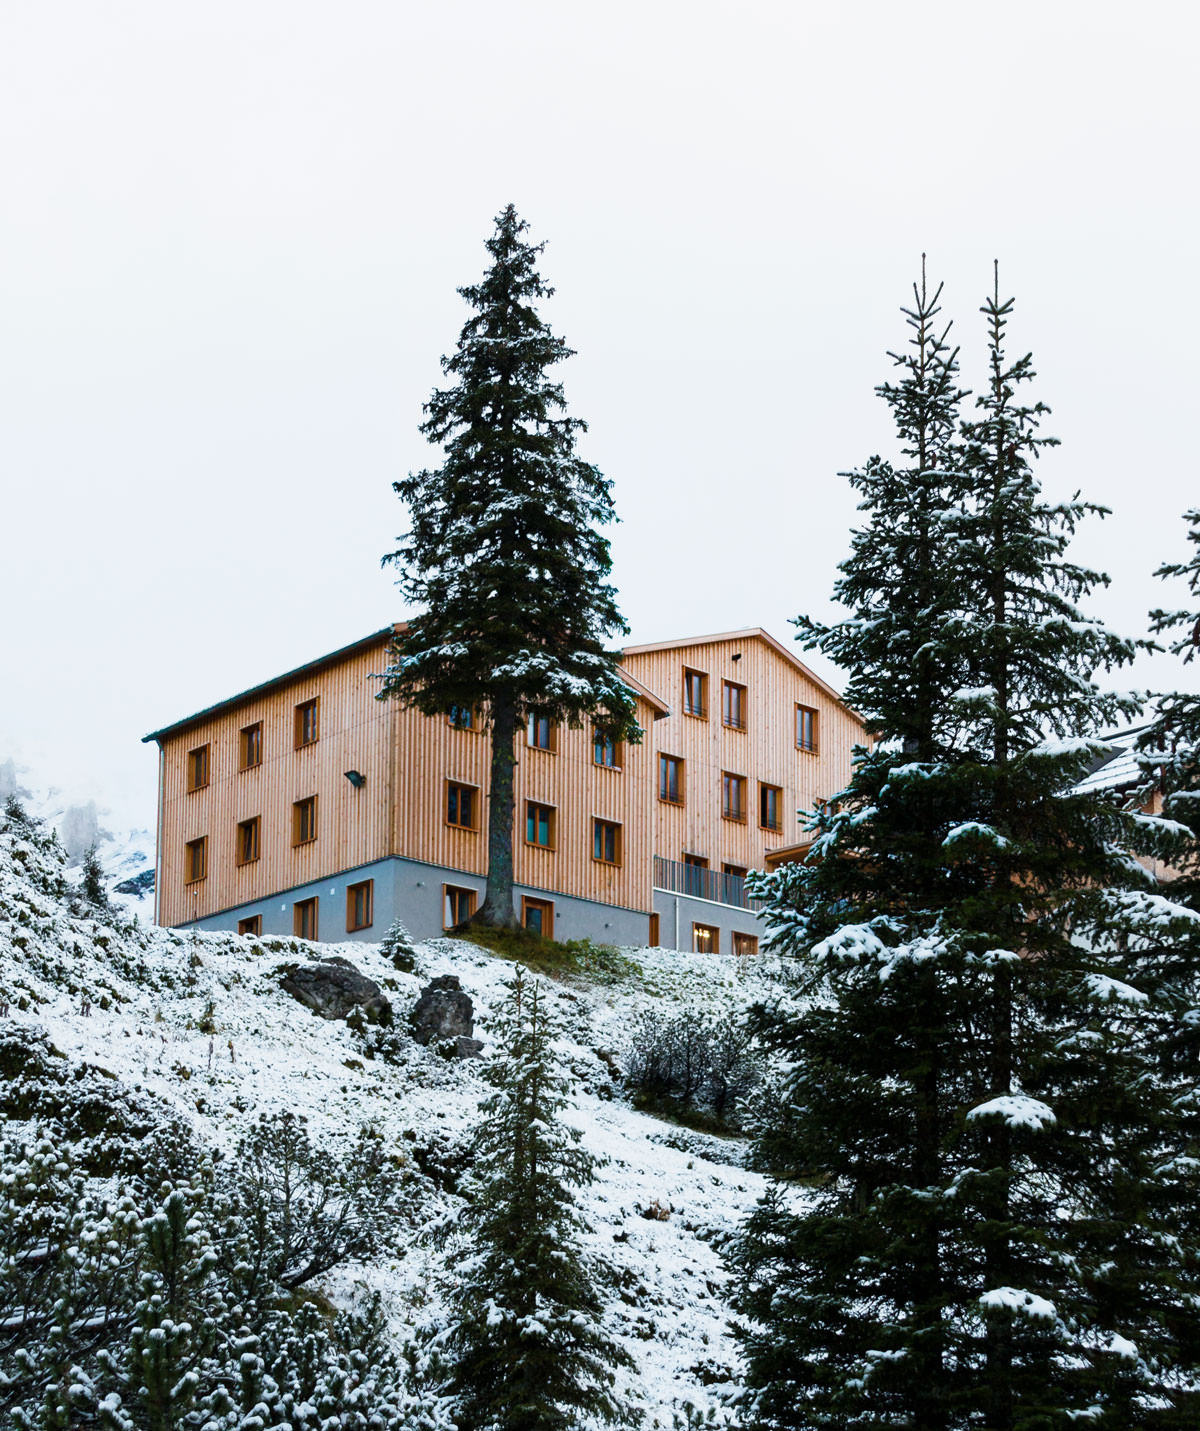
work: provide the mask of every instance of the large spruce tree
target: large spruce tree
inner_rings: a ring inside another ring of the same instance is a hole
[[[1154,892],[1152,876],[1127,853],[1154,843],[1138,816],[1074,787],[1097,751],[1095,732],[1131,711],[1133,701],[1099,691],[1092,673],[1126,662],[1134,650],[1076,609],[1101,577],[1067,561],[1066,546],[1089,504],[1044,502],[1033,472],[1044,408],[1022,399],[1032,362],[1007,360],[1003,339],[1012,304],[988,299],[988,377],[974,418],[942,441],[936,539],[898,549],[933,480],[909,461],[879,498],[864,487],[868,517],[838,586],[851,614],[831,628],[805,623],[806,637],[850,666],[852,692],[879,745],[858,760],[849,788],[819,817],[813,859],[775,878],[770,921],[811,1002],[799,1017],[761,1010],[761,1030],[792,1062],[791,1094],[759,1143],[759,1161],[783,1179],[748,1221],[736,1253],[748,1367],[747,1418],[754,1427],[1022,1428],[1067,1426],[1082,1416],[1115,1428],[1195,1413],[1187,1383],[1197,1365],[1183,1327],[1196,1290],[1194,1250],[1173,1231],[1187,1198],[1187,1134],[1174,1094],[1154,1073],[1155,990],[1136,953],[1184,915]],[[887,577],[924,588],[928,599],[895,621],[887,610]],[[929,683],[920,720],[909,692],[918,669]],[[891,399],[903,446],[912,447],[901,406]],[[812,1193],[788,1183],[798,1172],[816,1180]]]
[[[610,546],[599,530],[614,519],[609,480],[576,453],[576,440],[587,424],[567,414],[563,388],[548,372],[573,353],[542,319],[535,305],[554,291],[538,275],[536,261],[543,247],[525,239],[527,227],[510,204],[499,215],[487,248],[493,262],[480,283],[458,290],[472,310],[453,354],[441,361],[454,384],[431,395],[421,432],[445,452],[441,467],[412,474],[393,486],[408,507],[412,524],[400,547],[384,560],[400,567],[400,591],[419,608],[400,637],[381,692],[431,715],[473,710],[489,723],[491,739],[487,891],[476,919],[494,925],[513,925],[514,737],[533,711],[574,725],[588,719],[617,740],[638,738],[632,695],[619,676],[607,638],[625,629],[610,582]]]
[[[626,1352],[606,1336],[600,1322],[603,1274],[583,1253],[580,1244],[585,1228],[574,1193],[592,1180],[597,1160],[579,1145],[579,1133],[560,1120],[569,1099],[551,1047],[557,1032],[535,982],[518,972],[496,1024],[498,1055],[485,1074],[494,1091],[484,1102],[471,1150],[473,1174],[469,1198],[459,1218],[460,1242],[447,1261],[454,1276],[450,1326],[440,1341],[448,1372],[445,1390],[454,1398],[456,1423],[465,1431],[568,1431],[585,1420],[614,1423],[626,1420],[612,1393],[614,1367],[634,1365]]]

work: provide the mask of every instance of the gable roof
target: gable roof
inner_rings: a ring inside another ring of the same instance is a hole
[[[763,628],[754,627],[691,637],[627,646],[622,651],[623,656],[633,656],[660,651],[685,648],[735,640],[758,640],[765,644],[861,724],[861,717],[848,706],[837,691],[814,672],[785,645]]]

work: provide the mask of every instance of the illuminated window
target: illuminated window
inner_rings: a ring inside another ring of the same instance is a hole
[[[549,751],[554,750],[554,723],[549,716],[543,713],[533,712],[528,716],[527,727],[527,744],[533,748]]]
[[[613,822],[597,818],[593,820],[593,859],[603,863],[617,865],[621,863],[621,826]]]
[[[373,880],[367,880],[347,886],[347,911],[346,928],[349,933],[372,926],[373,921]]]
[[[244,771],[261,765],[263,756],[263,727],[260,721],[241,729],[239,741],[239,768]]]
[[[722,773],[722,818],[740,822],[744,822],[746,818],[746,778],[738,775],[726,772]]]
[[[796,705],[796,744],[799,749],[810,752],[817,752],[817,726],[818,714],[815,709],[802,705]]]
[[[704,953],[718,953],[720,933],[717,927],[693,923],[693,951]]]
[[[318,698],[313,698],[295,707],[295,747],[299,749],[315,743],[319,735],[319,713]]]
[[[314,897],[297,902],[294,906],[294,932],[297,937],[315,942],[318,936],[318,899]]]
[[[448,780],[446,800],[446,821],[451,826],[464,829],[475,829],[477,805],[475,787]]]
[[[706,699],[707,677],[705,673],[684,667],[683,676],[683,709],[685,713],[702,718],[707,716]]]
[[[746,729],[746,711],[747,691],[744,685],[726,680],[722,682],[722,723],[727,727],[742,730]]]
[[[526,801],[526,843],[550,849],[554,846],[555,828],[555,811],[553,807],[531,801]]]
[[[185,848],[185,882],[190,884],[205,880],[207,872],[207,837],[200,837],[186,843]]]
[[[315,841],[317,837],[317,797],[313,795],[293,804],[293,845],[298,846]]]
[[[659,799],[672,804],[684,804],[684,762],[682,758],[659,754]]]
[[[473,914],[475,909],[476,893],[473,889],[448,885],[443,885],[443,927],[448,930],[453,929],[467,922]]]
[[[760,826],[764,829],[777,832],[782,829],[782,788],[760,782]]]
[[[732,935],[732,951],[735,956],[750,956],[758,953],[758,939],[756,935],[735,931]]]
[[[189,751],[187,758],[187,790],[191,792],[209,786],[209,760],[210,746],[206,744]]]
[[[259,816],[238,823],[236,834],[236,864],[243,865],[255,862],[260,858],[260,842],[261,820]]]

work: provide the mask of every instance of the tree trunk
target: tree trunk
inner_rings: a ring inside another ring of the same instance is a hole
[[[515,928],[519,925],[514,909],[514,791],[516,719],[515,703],[509,697],[494,701],[491,711],[491,754],[489,800],[487,881],[484,902],[470,922],[496,927]]]

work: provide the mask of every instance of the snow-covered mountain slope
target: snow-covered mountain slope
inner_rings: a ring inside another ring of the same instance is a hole
[[[442,938],[417,947],[417,973],[400,973],[375,945],[332,946],[155,929],[121,914],[88,910],[73,891],[61,848],[42,831],[0,818],[0,1016],[40,1026],[63,1055],[113,1074],[123,1086],[166,1102],[209,1146],[230,1150],[260,1111],[287,1108],[304,1115],[321,1141],[346,1146],[364,1123],[381,1133],[397,1156],[449,1166],[469,1133],[483,1088],[477,1061],[449,1060],[398,1035],[390,1061],[368,1055],[363,1033],[310,1012],[281,990],[277,971],[284,962],[341,954],[381,985],[395,1008],[397,1031],[429,978],[454,973],[475,1003],[477,1035],[488,1049],[490,1021],[514,966],[468,943]],[[571,1115],[589,1148],[608,1160],[584,1198],[593,1249],[614,1272],[616,1289],[606,1322],[636,1359],[622,1389],[642,1426],[669,1428],[689,1403],[702,1412],[719,1406],[736,1364],[720,1247],[762,1191],[762,1179],[743,1167],[744,1145],[680,1128],[633,1110],[613,1069],[647,1009],[734,1010],[772,990],[769,962],[631,948],[607,959],[594,978],[541,979],[548,1000],[564,1031],[557,1050],[573,1078],[578,1105]],[[426,1203],[389,1257],[342,1269],[321,1288],[337,1303],[349,1302],[364,1283],[383,1292],[398,1337],[437,1315],[439,1253],[419,1238],[418,1229],[456,1208],[452,1178],[422,1183]],[[664,1219],[644,1215],[654,1204],[668,1212]]]

